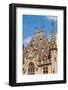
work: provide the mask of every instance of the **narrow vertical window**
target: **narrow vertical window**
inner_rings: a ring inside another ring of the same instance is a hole
[[[48,73],[48,67],[44,67],[43,69],[43,73],[46,74]]]

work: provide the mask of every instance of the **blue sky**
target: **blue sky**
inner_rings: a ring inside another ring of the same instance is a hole
[[[26,47],[35,33],[36,31],[36,27],[39,28],[43,28],[45,34],[48,38],[49,38],[51,34],[52,24],[52,16],[45,16],[31,15],[23,15],[22,18],[23,29],[22,27],[23,31],[23,36],[24,40],[24,44]],[[54,16],[54,25],[55,31],[57,34],[57,18],[58,17]],[[43,26],[44,26],[45,27],[43,27]]]

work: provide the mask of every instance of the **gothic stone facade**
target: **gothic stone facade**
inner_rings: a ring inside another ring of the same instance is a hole
[[[24,47],[23,45],[23,58],[22,73],[25,75],[29,75],[33,74],[31,75],[36,74],[50,74],[57,73],[57,47],[56,36],[54,28],[54,20],[52,20],[52,24],[51,37],[49,41],[48,39],[44,34],[44,32],[42,28],[38,28],[38,31],[37,29],[36,33],[30,42],[27,47]]]

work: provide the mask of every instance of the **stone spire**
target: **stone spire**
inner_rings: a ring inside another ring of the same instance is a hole
[[[54,17],[52,17],[52,25],[51,36],[51,41],[55,41],[56,39],[54,26]]]
[[[54,17],[52,17],[52,26],[51,35],[51,39],[50,48],[51,50],[56,49],[57,49],[56,38],[56,36],[54,26]]]

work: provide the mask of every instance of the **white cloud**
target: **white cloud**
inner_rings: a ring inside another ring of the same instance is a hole
[[[29,37],[25,39],[24,42],[24,46],[27,46],[31,40],[32,38],[33,37]]]

